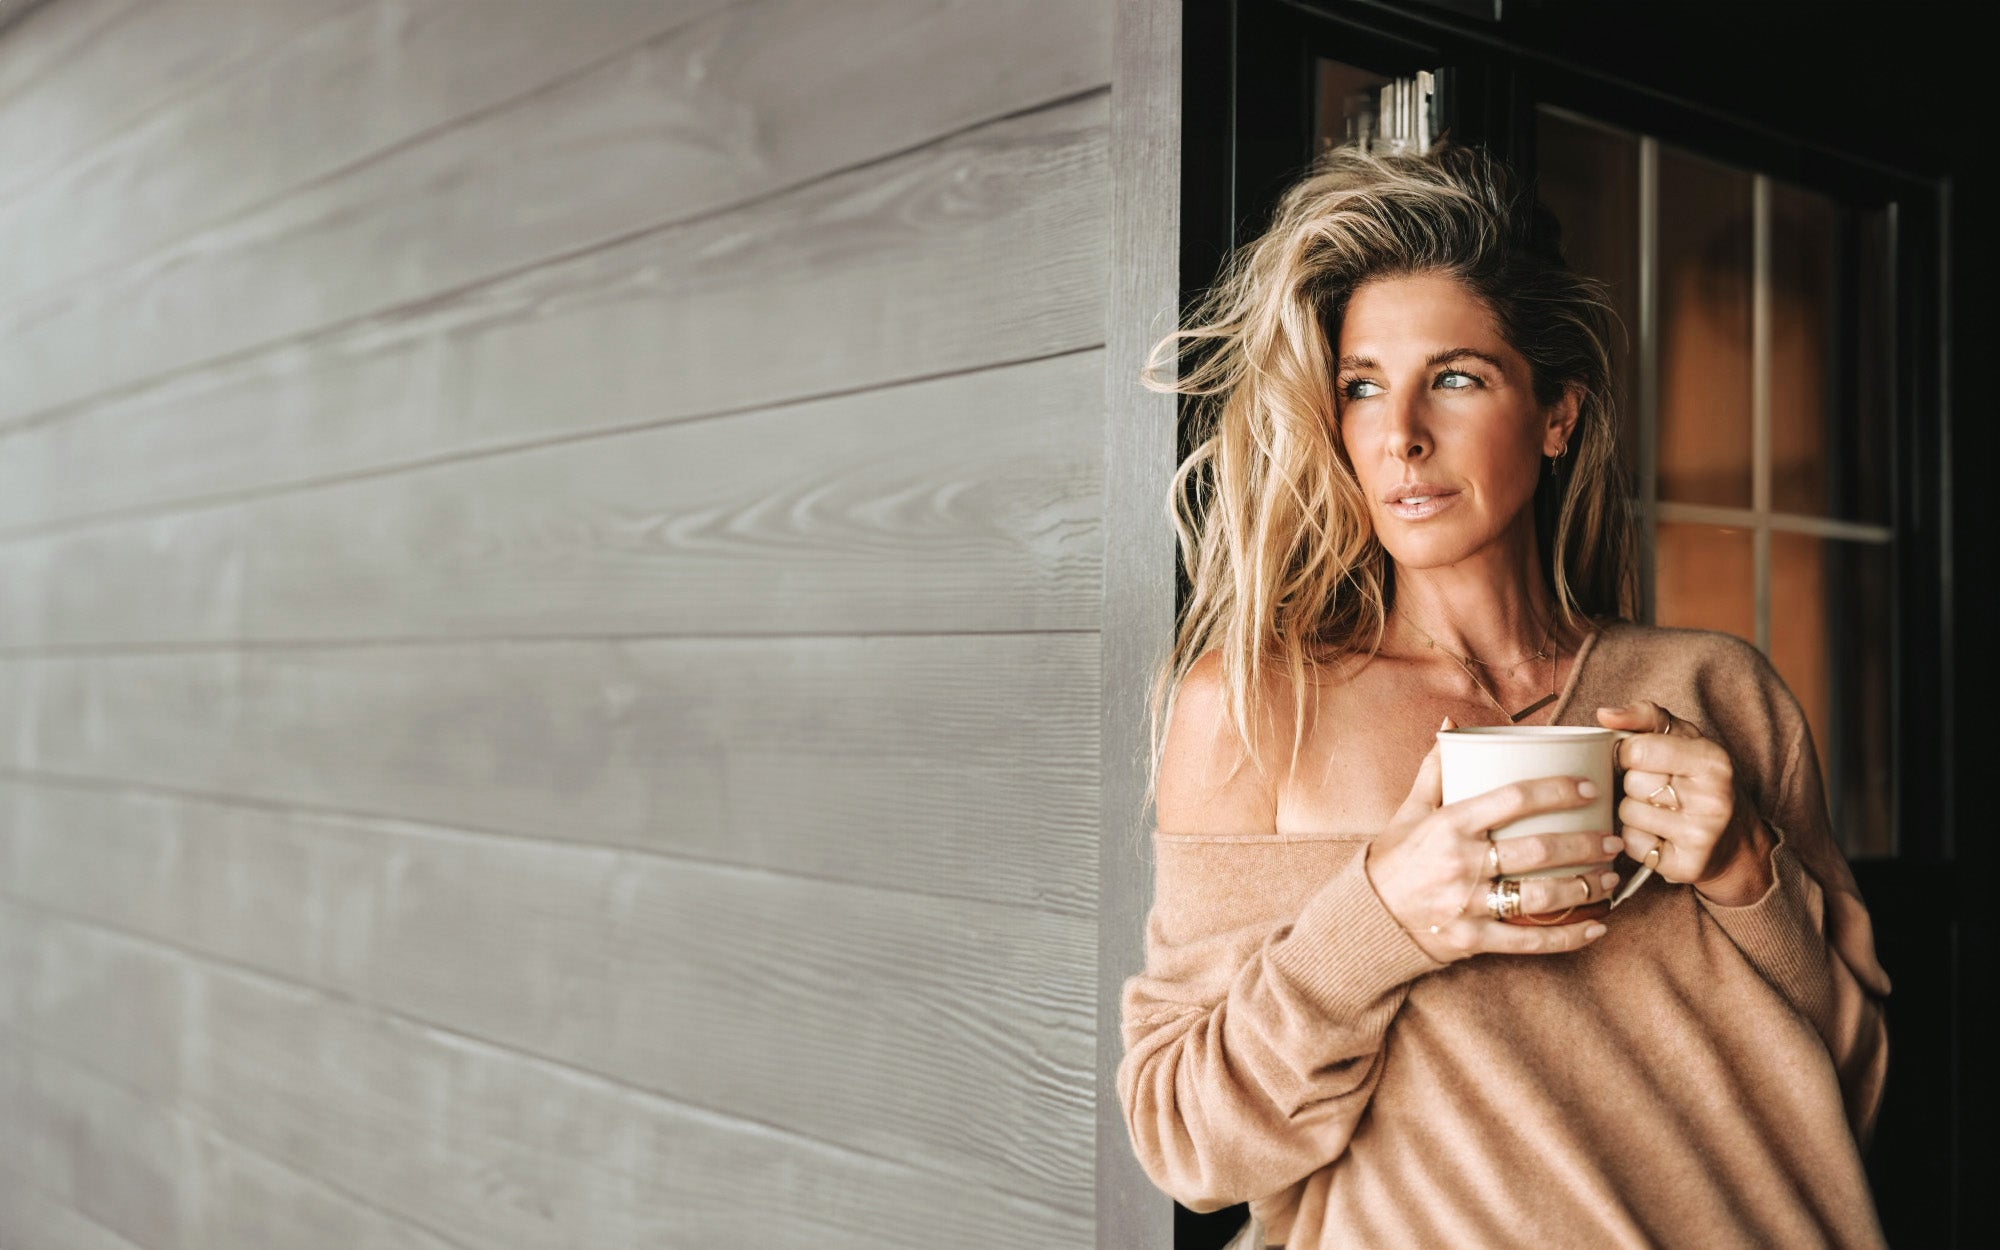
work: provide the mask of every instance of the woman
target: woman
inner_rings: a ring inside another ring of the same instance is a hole
[[[1201,397],[1211,430],[1177,475],[1175,516],[1194,592],[1155,694],[1156,887],[1144,971],[1125,983],[1119,1089],[1137,1157],[1160,1188],[1197,1212],[1250,1202],[1240,1247],[1873,1246],[1883,1242],[1861,1163],[1888,1061],[1880,1001],[1889,989],[1852,876],[1831,835],[1812,739],[1798,704],[1758,650],[1728,635],[1631,624],[1633,564],[1609,398],[1608,313],[1596,286],[1563,265],[1554,221],[1481,152],[1448,144],[1425,157],[1331,150],[1283,197],[1268,232],[1240,252],[1178,339],[1208,348],[1172,388]],[[1442,805],[1435,733],[1441,726],[1514,723],[1620,727],[1620,830],[1489,841],[1493,826],[1588,801],[1589,785],[1561,776]],[[1525,885],[1519,924],[1502,921],[1490,878],[1554,866],[1569,872]],[[1657,874],[1611,912],[1606,900],[1642,863]]]

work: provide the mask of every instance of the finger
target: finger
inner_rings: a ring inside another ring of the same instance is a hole
[[[1677,801],[1682,787],[1675,784],[1672,794],[1665,792],[1665,788],[1672,784],[1672,773],[1639,769],[1629,769],[1624,774],[1623,791],[1628,795],[1641,801],[1671,809]]]
[[[1581,949],[1603,935],[1607,927],[1598,920],[1584,920],[1561,925],[1529,926],[1486,920],[1477,922],[1476,946],[1469,948],[1495,953],[1520,954],[1548,954]]]
[[[1579,869],[1609,862],[1624,848],[1624,840],[1603,831],[1557,833],[1495,838],[1494,842],[1499,849],[1499,875],[1515,875],[1546,868],[1573,867]]]
[[[1618,810],[1622,824],[1626,813],[1625,803],[1631,801],[1680,817],[1698,827],[1705,823],[1718,825],[1725,822],[1733,808],[1733,799],[1707,775],[1666,774],[1641,771],[1628,772],[1623,787],[1626,797],[1621,799]],[[1661,826],[1656,830],[1672,837],[1682,823]],[[1647,813],[1638,813],[1641,826],[1652,827],[1653,823]]]
[[[1657,834],[1630,828],[1627,838],[1627,855],[1643,866],[1651,866],[1655,873],[1665,879],[1676,881],[1687,879],[1684,874],[1686,867],[1686,851],[1671,839]],[[1657,847],[1659,853],[1656,858],[1653,853]]]
[[[1533,814],[1574,809],[1592,801],[1598,793],[1595,784],[1582,777],[1547,777],[1509,784],[1441,808],[1440,812],[1449,813],[1453,827],[1465,838],[1484,840],[1488,831]]]
[[[1670,718],[1664,718],[1664,710],[1651,701],[1642,700],[1622,705],[1598,707],[1597,714],[1600,723],[1606,727],[1641,733],[1663,733],[1670,725]]]
[[[1627,797],[1620,801],[1617,811],[1619,822],[1628,842],[1628,854],[1643,854],[1649,844],[1643,837],[1665,838],[1686,849],[1697,849],[1705,847],[1714,841],[1715,834],[1689,813],[1655,805],[1638,798]],[[1644,836],[1635,840],[1634,833]]]
[[[1526,879],[1521,882],[1521,907],[1523,915],[1536,915],[1560,912],[1606,898],[1619,883],[1617,872],[1606,870],[1589,870],[1573,875]]]
[[[1696,725],[1672,714],[1670,710],[1651,700],[1638,700],[1628,704],[1598,708],[1597,713],[1600,723],[1607,727],[1647,734],[1699,739],[1704,736]]]
[[[1618,763],[1626,769],[1692,777],[1716,774],[1726,765],[1727,755],[1716,742],[1702,738],[1653,734],[1642,734],[1624,740],[1618,744]]]
[[[1669,866],[1670,861],[1676,857],[1672,843],[1662,838],[1643,839],[1645,844],[1643,850],[1634,847],[1638,864],[1651,867],[1654,873],[1664,879],[1675,880],[1672,870]]]

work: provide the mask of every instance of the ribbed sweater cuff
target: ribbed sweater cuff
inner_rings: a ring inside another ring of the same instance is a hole
[[[1797,857],[1784,842],[1782,832],[1774,831],[1780,839],[1771,856],[1772,883],[1763,896],[1749,903],[1730,907],[1701,898],[1702,905],[1766,980],[1815,1023],[1831,1001],[1826,939],[1810,906],[1814,888]]]
[[[1387,909],[1367,876],[1365,849],[1336,871],[1305,904],[1286,939],[1271,949],[1270,960],[1322,1009],[1335,1016],[1365,1010],[1394,988],[1445,965],[1425,952]]]

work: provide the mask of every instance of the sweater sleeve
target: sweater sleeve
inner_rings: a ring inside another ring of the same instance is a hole
[[[1760,813],[1778,841],[1772,853],[1772,882],[1762,897],[1741,906],[1722,906],[1697,895],[1706,911],[1765,980],[1807,1020],[1826,1043],[1840,1080],[1849,1119],[1858,1139],[1865,1143],[1871,1135],[1887,1069],[1887,1038],[1883,1007],[1890,981],[1875,956],[1871,922],[1849,868],[1833,836],[1811,731],[1788,690],[1773,697],[1789,732],[1776,783],[1761,787]]]
[[[1163,845],[1156,864],[1158,892],[1147,926],[1147,969],[1124,984],[1122,998],[1124,1053],[1116,1079],[1133,1147],[1145,1171],[1160,1189],[1194,1211],[1211,1211],[1278,1192],[1341,1156],[1376,1087],[1384,1034],[1416,977],[1442,966],[1423,951],[1386,910],[1365,872],[1365,843],[1348,843],[1336,868],[1305,879],[1319,882],[1289,921],[1264,905],[1232,906],[1230,900],[1269,900],[1258,884],[1282,882],[1289,873],[1270,862],[1270,852],[1242,845],[1232,858],[1212,847],[1177,855]]]

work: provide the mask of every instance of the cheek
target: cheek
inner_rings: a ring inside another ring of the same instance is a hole
[[[1367,421],[1365,416],[1350,420],[1336,420],[1335,436],[1346,456],[1348,463],[1353,466],[1357,475],[1371,474],[1379,471],[1379,435],[1367,428]],[[1368,449],[1372,447],[1376,449],[1372,455]]]
[[[1494,494],[1510,497],[1525,492],[1532,494],[1541,465],[1539,433],[1510,418],[1511,414],[1494,414],[1495,419],[1474,425],[1461,449],[1480,467],[1479,473]]]

